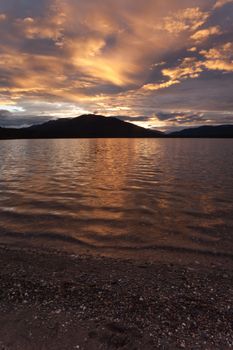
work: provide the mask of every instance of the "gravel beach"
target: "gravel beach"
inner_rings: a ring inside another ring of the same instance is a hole
[[[206,266],[194,264],[185,265],[144,262],[79,255],[69,255],[64,253],[24,249],[2,246],[0,252],[1,273],[0,278],[0,350],[20,350],[47,349],[51,350],[80,349],[184,349],[229,349],[233,347],[233,273],[230,266]]]

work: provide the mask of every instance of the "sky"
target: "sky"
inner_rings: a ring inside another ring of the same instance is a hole
[[[41,123],[50,119],[65,117],[74,117],[86,113],[96,113],[108,116],[116,116],[139,125],[164,131],[169,131],[202,125],[233,124],[233,0],[66,0],[0,0],[0,127],[19,127]]]

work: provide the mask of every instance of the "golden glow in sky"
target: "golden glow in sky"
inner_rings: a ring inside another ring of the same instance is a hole
[[[116,115],[144,126],[169,129],[192,125],[229,123],[233,121],[232,82],[233,84],[233,45],[232,41],[233,25],[233,0],[151,0],[147,1],[139,0],[49,0],[35,1],[1,0],[0,8],[0,126],[12,126],[32,124],[54,117],[74,116],[87,112],[96,112],[108,115]]]

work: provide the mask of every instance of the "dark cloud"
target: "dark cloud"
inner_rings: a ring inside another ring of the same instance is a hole
[[[233,31],[233,2],[219,0],[149,0],[145,2],[141,0],[118,0],[43,0],[39,1],[27,0],[0,0],[0,105],[2,109],[0,123],[7,125],[26,125],[36,123],[49,117],[74,116],[83,112],[96,110],[100,113],[110,115],[120,115],[121,119],[152,126],[157,122],[170,129],[171,124],[193,124],[214,122],[224,123],[224,113],[233,111],[232,89],[233,83],[233,58],[230,54]],[[215,110],[219,111],[219,115],[209,119],[204,117]],[[13,107],[20,112],[7,113]],[[179,118],[172,111],[181,111]],[[226,114],[228,122],[231,114]],[[157,119],[153,117],[158,110]]]
[[[129,122],[147,122],[151,120],[153,118],[149,116],[125,116],[117,115],[116,117],[121,120]]]
[[[161,127],[161,130],[170,131],[180,130],[188,127],[192,127],[206,125],[231,124],[233,119],[233,113],[222,113],[217,111],[207,112],[204,111],[199,113],[186,112],[182,112],[176,111],[178,112],[158,112],[155,114],[158,121],[166,122],[166,127]]]
[[[35,39],[28,39],[24,41],[21,48],[23,52],[27,53],[28,54],[42,55],[49,56],[53,55],[58,56],[60,55],[60,51],[58,47],[54,45],[54,41],[51,39],[42,39],[39,38]]]
[[[168,113],[162,112],[157,112],[156,115],[157,119],[161,121],[175,122],[179,124],[187,124],[197,122],[205,122],[205,118],[203,114],[203,113],[192,114],[194,113],[176,112]]]
[[[25,127],[30,126],[34,124],[40,124],[45,122],[51,119],[51,117],[41,116],[34,116],[36,115],[30,116],[23,116],[15,114],[5,110],[0,110],[0,127],[7,127],[12,128]]]

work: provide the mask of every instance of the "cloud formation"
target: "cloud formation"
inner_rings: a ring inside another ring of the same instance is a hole
[[[204,63],[205,67],[210,70],[218,70],[228,72],[233,72],[233,43],[230,42],[223,45],[207,50],[202,50],[200,53],[207,59]]]
[[[208,28],[199,30],[191,36],[192,39],[198,43],[202,42],[202,41],[206,40],[211,36],[216,35],[220,35],[222,33],[220,27],[218,26],[213,26]]]
[[[214,8],[217,9],[215,8],[220,8],[225,5],[229,3],[232,3],[233,1],[233,0],[219,0],[215,3]]]
[[[160,108],[174,110],[191,109],[193,117],[200,108],[209,111],[219,109],[222,113],[231,112],[232,105],[229,99],[229,86],[232,86],[233,46],[230,40],[233,32],[233,3],[228,0],[160,0],[156,1],[128,0],[48,0],[34,1],[2,0],[0,4],[0,105],[4,111],[14,111],[14,117],[8,114],[7,121],[17,119],[23,123],[27,120],[45,116],[55,117],[76,115],[80,112],[97,112],[109,115],[118,115],[125,111],[127,115],[140,115],[151,118],[140,120],[148,126],[162,121],[153,117],[156,110]],[[0,114],[0,125],[5,125],[6,116]],[[186,100],[191,90],[193,97]],[[215,83],[221,80],[221,84]]]

